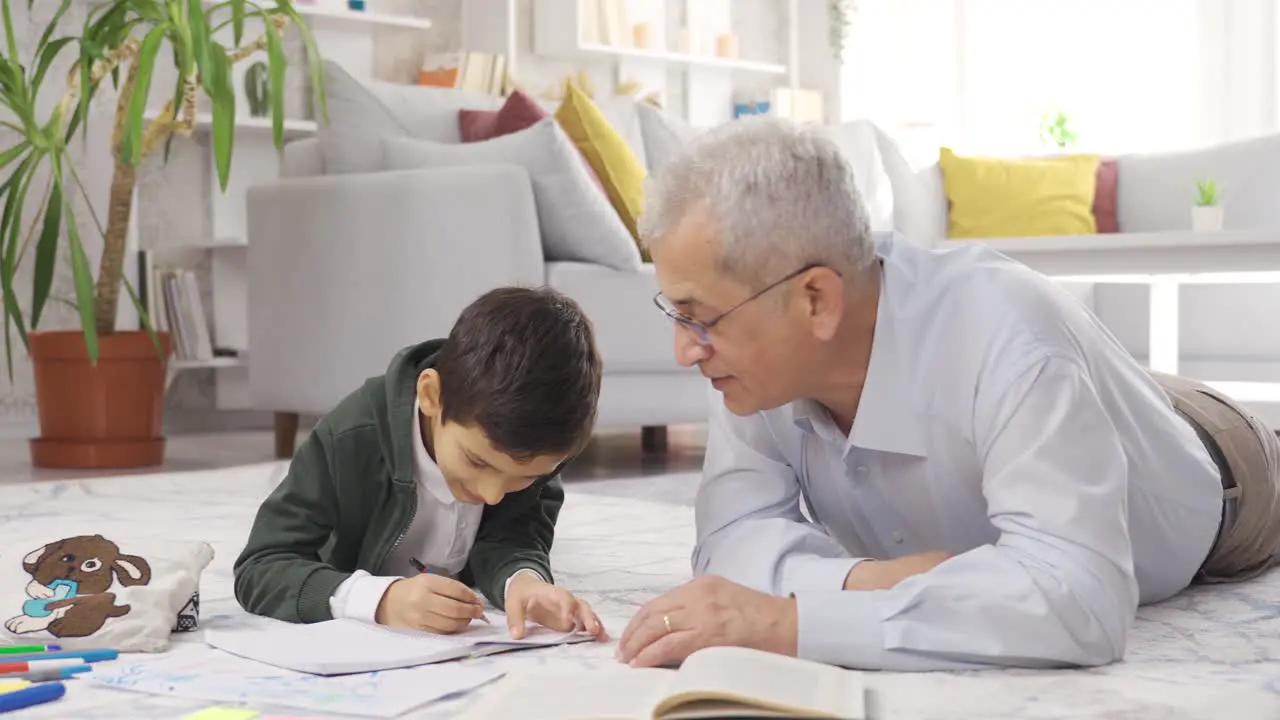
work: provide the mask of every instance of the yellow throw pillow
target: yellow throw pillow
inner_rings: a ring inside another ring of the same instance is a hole
[[[1096,234],[1097,228],[1093,209],[1097,171],[1100,160],[1098,155],[1072,155],[1019,159],[1007,159],[957,156],[950,148],[942,148],[939,162],[949,206],[948,236],[952,238],[982,238]]]
[[[569,82],[565,96],[555,114],[557,121],[585,158],[602,185],[610,202],[633,237],[637,238],[637,221],[643,205],[646,170],[621,136],[589,97],[573,84]]]

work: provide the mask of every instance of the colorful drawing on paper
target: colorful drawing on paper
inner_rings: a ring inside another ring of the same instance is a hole
[[[248,661],[213,650],[192,650],[151,659],[110,663],[85,676],[87,681],[123,690],[212,702],[243,704],[265,708],[289,708],[328,713],[381,717],[395,717],[443,698],[468,691],[500,677],[502,672],[494,668],[476,668],[453,664],[445,664],[348,676],[324,677],[284,670]]]

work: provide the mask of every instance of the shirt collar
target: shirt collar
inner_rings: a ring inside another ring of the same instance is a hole
[[[918,401],[917,385],[911,375],[914,366],[898,335],[900,320],[896,312],[896,294],[907,289],[910,274],[892,260],[892,242],[882,241],[879,248],[883,269],[876,324],[867,372],[857,412],[847,440],[843,438],[826,410],[813,399],[801,399],[792,404],[793,422],[802,430],[816,434],[830,441],[845,443],[845,452],[856,448],[925,457],[927,445],[923,430],[926,426]]]
[[[450,491],[438,466],[432,459],[422,439],[421,425],[422,415],[420,402],[415,399],[413,428],[414,438],[413,446],[414,450],[414,475],[420,485],[424,486],[439,502],[446,505],[454,503],[456,499]]]

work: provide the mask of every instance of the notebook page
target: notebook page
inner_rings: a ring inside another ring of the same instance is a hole
[[[587,672],[535,672],[508,676],[490,688],[488,692],[462,713],[457,720],[492,720],[496,718],[527,720],[650,720],[654,708],[675,679],[675,671],[663,669],[624,669]]]
[[[342,619],[310,624],[285,624],[228,629],[211,627],[204,637],[209,645],[242,657],[287,669],[323,675],[334,675],[390,669],[468,657],[480,642],[532,647],[545,646],[580,640],[584,635],[531,627],[525,638],[516,641],[510,638],[504,614],[490,613],[493,625],[475,622],[465,631],[450,636],[369,624],[347,619]]]
[[[765,706],[818,717],[853,719],[864,718],[864,689],[859,674],[838,667],[750,649],[729,647],[712,647],[694,653],[684,662],[672,687],[672,694],[659,710],[671,709],[683,700],[699,700],[710,694],[720,697],[738,698]]]

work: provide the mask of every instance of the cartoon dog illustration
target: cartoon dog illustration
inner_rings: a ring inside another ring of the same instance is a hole
[[[107,619],[126,615],[131,609],[129,604],[115,605],[115,594],[108,591],[116,580],[123,586],[147,585],[151,578],[151,567],[143,557],[122,554],[116,544],[100,535],[64,538],[36,550],[23,557],[23,570],[33,578],[25,588],[29,599],[23,604],[23,614],[5,621],[5,628],[16,635],[46,630],[55,637],[87,637],[101,629]]]

